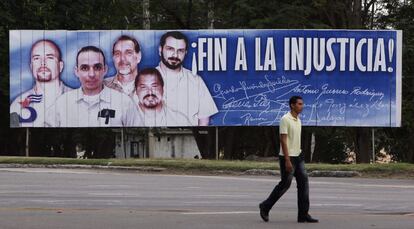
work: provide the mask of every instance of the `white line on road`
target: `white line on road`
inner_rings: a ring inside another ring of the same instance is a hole
[[[229,195],[222,195],[216,194],[218,195],[195,195],[195,197],[215,197],[213,198],[222,197],[238,198],[240,198],[248,197],[248,195],[235,195],[237,194]]]
[[[328,203],[324,204],[312,204],[312,206],[335,206],[350,207],[360,207],[364,205],[360,204],[349,204],[333,203]]]
[[[332,184],[349,186],[362,187],[369,187],[388,188],[395,188],[410,189],[414,189],[414,185],[398,185],[374,184],[363,184],[359,183],[343,182],[336,182],[316,181],[312,181],[311,184],[325,184],[332,185]]]
[[[187,215],[216,215],[233,214],[258,214],[258,211],[235,211],[225,212],[221,211],[223,212],[188,212],[182,213],[180,214]]]
[[[0,168],[0,171],[12,172],[16,172],[29,173],[27,172],[34,173],[47,173],[74,174],[105,174],[101,171],[97,171],[84,169],[85,170],[77,169],[63,169],[45,168]]]

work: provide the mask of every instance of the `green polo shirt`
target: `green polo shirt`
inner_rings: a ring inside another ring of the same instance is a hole
[[[301,152],[301,120],[292,116],[291,112],[288,112],[281,118],[279,126],[279,134],[287,134],[287,144],[288,152],[289,156],[293,157],[295,156],[299,156]],[[280,151],[279,155],[283,156],[284,154],[283,153],[281,143],[280,146]]]

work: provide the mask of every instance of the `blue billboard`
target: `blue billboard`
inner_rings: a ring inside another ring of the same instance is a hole
[[[280,119],[289,109],[288,101],[291,96],[298,95],[304,98],[305,108],[300,117],[304,126],[348,126],[397,127],[401,125],[401,80],[402,32],[394,30],[181,30],[175,31],[153,30],[107,30],[103,31],[29,30],[10,30],[10,107],[11,127],[132,127],[165,126],[261,126],[278,125]]]

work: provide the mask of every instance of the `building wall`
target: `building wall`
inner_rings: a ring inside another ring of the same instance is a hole
[[[158,137],[156,136],[152,136],[153,140],[151,141],[154,147],[150,147],[150,157],[157,158],[193,158],[196,156],[200,157],[200,153],[194,138],[193,135],[170,135],[166,134],[168,135],[163,135]]]
[[[146,143],[144,136],[133,134],[131,134],[125,133],[124,136],[125,154],[122,145],[122,141],[121,134],[122,133],[118,132],[116,133],[115,154],[116,158],[131,158],[131,148],[135,146],[134,152],[132,152],[136,155],[133,157],[141,158],[145,158],[146,152]]]
[[[182,132],[173,131],[169,134],[167,130],[161,134],[156,136],[150,133],[146,140],[145,136],[128,133],[124,133],[125,153],[123,150],[121,136],[121,132],[116,132],[115,151],[116,158],[125,158],[126,153],[126,158],[131,158],[131,146],[135,146],[134,153],[136,158],[147,158],[145,157],[154,158],[193,158],[197,156],[201,158],[196,142],[191,132],[187,131],[180,131]]]

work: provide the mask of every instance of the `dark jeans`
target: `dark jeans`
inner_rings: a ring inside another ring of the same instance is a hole
[[[264,208],[269,211],[273,206],[282,196],[289,188],[292,182],[293,176],[296,178],[298,193],[297,191],[298,207],[298,217],[305,216],[308,214],[309,208],[309,189],[308,178],[304,163],[304,158],[303,153],[297,157],[290,157],[291,162],[294,170],[290,173],[287,172],[285,166],[285,159],[283,156],[279,156],[281,180],[275,187],[269,196],[266,200],[262,202]]]

